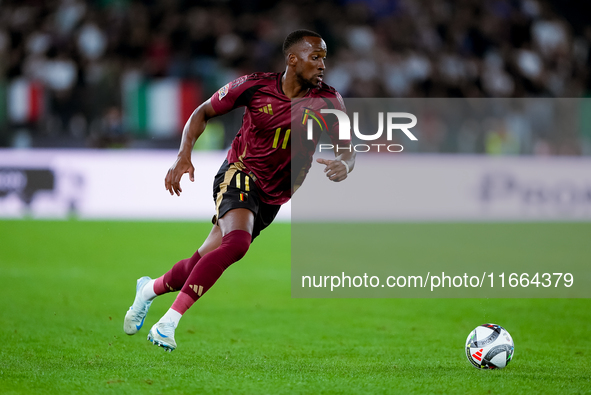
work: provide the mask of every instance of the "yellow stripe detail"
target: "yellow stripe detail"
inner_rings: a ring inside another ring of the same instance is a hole
[[[247,191],[248,193],[249,189],[249,176],[245,176],[245,191]]]
[[[268,113],[271,115],[273,115],[273,112],[271,104],[268,104]]]
[[[226,172],[223,181],[220,185],[220,190],[217,195],[216,200],[216,216],[219,221],[219,208],[221,204],[223,198],[223,194],[227,191],[227,188],[232,179],[234,175],[238,170],[233,163]]]
[[[242,165],[243,159],[245,158],[247,150],[247,144],[246,144],[243,152],[242,155],[239,156],[239,159],[240,163],[238,164]],[[239,169],[242,170],[244,169]]]
[[[197,293],[199,297],[200,296],[201,296],[203,292],[203,286],[200,285]]]
[[[284,149],[286,148],[289,140],[290,134],[291,129],[287,129],[286,132],[283,142],[282,147]]]
[[[236,178],[236,188],[240,189],[241,179],[241,174],[239,173],[237,173]]]
[[[268,110],[267,107],[263,107],[263,109],[264,113],[268,114]]]
[[[259,112],[263,112],[263,108],[259,108],[258,112],[259,110]]]
[[[277,128],[275,134],[274,142],[273,143],[272,148],[277,148],[279,138],[281,130],[281,128]]]

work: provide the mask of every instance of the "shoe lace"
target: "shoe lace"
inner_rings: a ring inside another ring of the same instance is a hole
[[[138,304],[134,303],[132,307],[132,315],[134,319],[139,319],[144,317],[147,313],[152,302],[153,301],[149,301],[147,302],[142,302],[141,304],[137,303]]]
[[[161,333],[171,338],[174,338],[175,328],[174,324],[170,321],[171,322],[161,322],[159,326],[159,329]]]

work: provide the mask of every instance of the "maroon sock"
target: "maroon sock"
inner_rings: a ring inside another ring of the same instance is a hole
[[[194,267],[201,258],[200,254],[197,250],[191,258],[181,260],[174,265],[169,271],[159,278],[155,280],[154,287],[154,292],[158,295],[174,291],[178,291],[182,288]]]
[[[192,297],[188,295],[181,291],[182,292],[179,292],[171,308],[176,311],[182,315],[192,306],[195,301],[192,298]]]
[[[222,274],[230,265],[239,260],[246,254],[250,245],[252,236],[248,232],[241,230],[236,230],[229,233],[223,237],[221,245],[216,249],[210,252],[195,265],[179,294],[172,307],[176,311],[182,314],[190,307],[187,302],[185,295],[190,296],[193,301],[199,299],[204,293],[208,291]]]

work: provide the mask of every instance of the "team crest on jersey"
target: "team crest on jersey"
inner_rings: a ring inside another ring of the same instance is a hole
[[[218,90],[218,94],[219,100],[223,99],[227,94],[229,90],[230,83],[228,83]]]

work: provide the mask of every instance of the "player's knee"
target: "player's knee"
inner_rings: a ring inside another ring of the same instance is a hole
[[[233,261],[235,262],[241,259],[247,252],[249,248],[251,241],[252,236],[248,232],[241,230],[234,230],[223,237],[223,245],[225,245],[228,252],[231,256]]]

